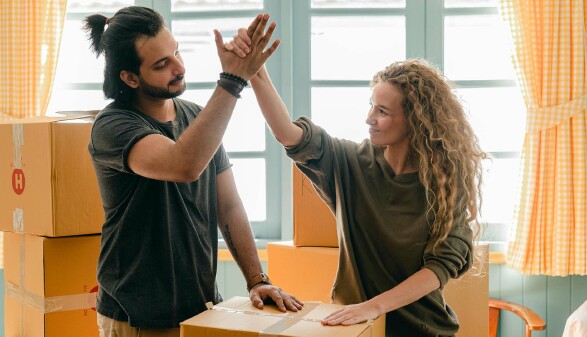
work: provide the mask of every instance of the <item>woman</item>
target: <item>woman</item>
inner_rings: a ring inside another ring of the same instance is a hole
[[[292,123],[286,108],[275,89],[265,68],[261,69],[251,80],[260,108],[274,136],[286,149],[286,153],[315,185],[321,197],[335,211],[339,237],[339,265],[332,293],[332,302],[346,304],[344,308],[324,318],[322,323],[326,325],[351,325],[386,314],[386,336],[453,336],[459,328],[455,313],[444,301],[442,290],[449,279],[459,277],[473,265],[473,228],[478,228],[481,175],[481,161],[485,156],[459,102],[440,73],[421,59],[394,63],[374,75],[371,83],[372,95],[366,120],[371,138],[360,143],[334,138],[305,116]],[[241,28],[238,35],[224,47],[241,55],[249,49],[249,34]],[[254,31],[254,22],[248,31]]]

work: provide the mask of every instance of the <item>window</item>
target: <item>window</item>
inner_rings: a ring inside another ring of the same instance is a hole
[[[443,34],[444,48],[435,52],[442,55],[445,75],[457,83],[457,91],[470,115],[472,124],[484,150],[490,153],[493,158],[492,162],[486,162],[484,181],[482,215],[488,226],[484,238],[489,241],[506,241],[514,214],[514,205],[518,200],[514,189],[518,184],[518,162],[523,143],[525,123],[525,108],[520,91],[515,82],[515,71],[510,57],[513,47],[510,34],[497,9],[497,0],[445,0],[444,8],[435,9],[442,13],[444,23],[441,28]]]
[[[513,67],[510,60],[510,37],[497,9],[497,0],[298,0],[292,1],[244,0],[114,0],[95,2],[70,0],[53,95],[48,112],[100,109],[108,103],[103,97],[101,89],[103,58],[95,58],[81,29],[81,19],[97,11],[111,17],[120,7],[136,4],[155,8],[164,16],[179,43],[187,71],[188,89],[183,97],[205,106],[221,69],[214,47],[212,28],[219,28],[226,38],[234,35],[238,27],[246,27],[257,12],[268,12],[278,24],[276,34],[283,42],[267,64],[276,86],[294,119],[301,116],[309,116],[335,136],[359,141],[369,136],[364,121],[368,109],[369,81],[374,73],[394,61],[412,57],[426,58],[441,69],[457,86],[456,91],[463,101],[484,150],[490,152],[494,159],[486,168],[483,215],[489,225],[484,239],[491,241],[506,241],[516,196],[510,188],[517,185],[517,166],[524,133],[525,108],[519,91],[515,83]],[[291,185],[291,163],[266,127],[251,89],[247,88],[238,104],[223,141],[233,164],[238,188],[260,245],[266,240],[287,239],[292,238]]]

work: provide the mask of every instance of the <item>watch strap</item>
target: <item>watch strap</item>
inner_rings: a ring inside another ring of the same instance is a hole
[[[250,279],[248,280],[247,285],[247,291],[251,292],[250,291],[252,288],[260,283],[264,283],[270,285],[272,284],[267,274],[265,273],[261,273],[256,275],[255,275]]]

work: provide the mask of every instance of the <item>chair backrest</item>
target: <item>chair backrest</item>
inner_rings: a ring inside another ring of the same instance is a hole
[[[546,324],[542,318],[531,309],[522,305],[517,304],[501,300],[493,299],[489,299],[489,333],[488,337],[496,337],[499,320],[500,310],[507,310],[514,313],[520,317],[524,323],[524,337],[530,337],[532,332],[536,330],[543,330],[546,328]]]

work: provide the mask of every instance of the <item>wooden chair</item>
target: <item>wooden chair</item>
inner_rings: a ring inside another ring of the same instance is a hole
[[[530,337],[533,330],[543,330],[546,328],[546,324],[542,318],[532,310],[530,308],[517,304],[501,300],[493,299],[489,298],[489,337],[496,337],[499,318],[500,310],[507,310],[512,312],[519,316],[523,321],[525,330],[524,337]]]

